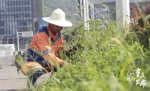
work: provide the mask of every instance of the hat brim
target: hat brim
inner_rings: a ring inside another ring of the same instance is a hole
[[[58,26],[65,27],[71,27],[72,25],[73,24],[69,21],[65,20],[54,20],[50,18],[52,17],[43,17],[42,19],[47,22],[50,23],[54,24]]]

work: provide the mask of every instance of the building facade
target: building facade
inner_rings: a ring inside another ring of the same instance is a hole
[[[104,20],[102,19],[107,19],[114,18],[115,20],[115,11],[114,14],[113,12],[111,16],[111,11],[112,13],[115,9],[115,2],[105,2],[101,4],[94,4],[94,18]]]
[[[17,32],[29,31],[33,31],[34,34],[37,30],[37,19],[40,15],[42,18],[42,0],[0,0],[0,42],[3,44],[17,44]],[[19,40],[22,45],[26,44],[27,40],[27,38],[20,38]]]
[[[48,22],[44,21],[41,16],[40,18],[39,16],[38,21],[38,30],[42,28],[43,26],[47,26],[48,24]]]
[[[112,0],[112,2],[104,2],[101,4],[94,4],[94,17],[95,19],[99,19],[103,21],[103,23],[107,23],[109,19],[113,20],[111,19],[116,20],[116,14],[115,7],[116,9],[116,4],[115,0]],[[150,7],[150,1],[147,0],[146,2],[140,2],[139,0],[138,4],[143,10],[149,7]],[[132,6],[136,8],[137,8],[137,3],[133,2],[131,1],[133,0],[130,0],[130,6]],[[133,15],[133,12],[130,12],[130,15]]]

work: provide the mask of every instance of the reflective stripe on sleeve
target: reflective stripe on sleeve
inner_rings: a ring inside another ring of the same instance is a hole
[[[43,54],[44,55],[49,54],[47,53],[52,53],[50,49],[48,49],[44,51]]]

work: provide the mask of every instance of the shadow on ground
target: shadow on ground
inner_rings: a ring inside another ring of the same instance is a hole
[[[10,89],[8,90],[0,90],[1,91],[27,91],[27,89]]]

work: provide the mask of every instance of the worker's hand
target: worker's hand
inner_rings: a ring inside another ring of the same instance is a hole
[[[71,64],[69,63],[64,61],[63,64],[62,68],[63,67]]]

